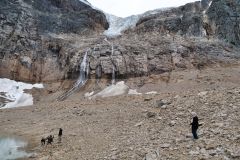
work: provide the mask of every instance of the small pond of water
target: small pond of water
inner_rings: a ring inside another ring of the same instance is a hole
[[[27,143],[21,140],[16,138],[4,137],[0,137],[0,160],[14,160],[19,158],[23,158],[29,156],[31,155],[27,153],[23,150],[27,145]]]

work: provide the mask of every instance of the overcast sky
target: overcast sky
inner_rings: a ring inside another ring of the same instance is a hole
[[[92,5],[108,13],[121,17],[126,17],[135,14],[139,14],[149,10],[153,10],[153,9],[170,7],[183,5],[187,3],[196,1],[198,0],[88,0]]]

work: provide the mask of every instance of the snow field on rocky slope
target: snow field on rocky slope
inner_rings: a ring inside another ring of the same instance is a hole
[[[9,101],[2,107],[5,108],[12,108],[16,107],[32,105],[33,103],[33,98],[31,94],[25,93],[24,92],[25,89],[39,88],[43,88],[43,84],[31,84],[20,82],[16,82],[16,81],[4,78],[0,78],[0,93],[2,93],[0,96],[0,97]],[[1,102],[2,104],[4,103],[2,102]]]
[[[87,97],[91,99],[91,98],[100,97],[104,98],[106,97],[110,97],[124,95],[140,95],[144,94],[136,91],[138,90],[134,89],[130,89],[130,87],[126,85],[124,81],[120,81],[115,84],[113,84],[105,88],[101,91],[94,95],[94,90],[93,92],[89,92],[85,93],[85,97]],[[155,91],[150,91],[152,92],[143,93],[147,95],[152,94],[157,94],[157,92]]]
[[[128,92],[129,88],[127,85],[125,85],[124,81],[120,81],[122,82],[119,82],[115,84],[109,86],[104,89],[92,97],[106,97],[117,96],[125,94]]]

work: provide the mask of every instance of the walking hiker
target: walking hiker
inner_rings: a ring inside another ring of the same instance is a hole
[[[194,139],[198,139],[197,131],[198,127],[202,125],[203,124],[199,124],[198,121],[198,117],[196,113],[194,112],[191,114],[193,115],[193,119],[191,124],[190,124],[192,127],[192,131],[193,137]]]
[[[59,142],[61,142],[61,138],[63,133],[63,131],[61,127],[59,130],[58,136]]]

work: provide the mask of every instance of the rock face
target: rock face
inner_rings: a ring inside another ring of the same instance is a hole
[[[240,29],[239,31],[240,1],[210,0],[204,0],[193,3],[190,3],[177,8],[172,8],[154,11],[153,14],[144,14],[137,23],[135,28],[127,30],[121,37],[112,41],[116,44],[115,63],[118,69],[120,75],[124,74],[136,76],[146,75],[154,73],[158,74],[178,69],[195,68],[200,69],[206,66],[209,66],[217,64],[233,64],[237,62],[239,58],[239,47],[240,43],[239,38]],[[111,68],[110,64],[107,68],[105,64],[102,69]]]
[[[212,0],[214,1],[207,0],[204,0],[193,3],[190,3],[185,5],[178,8],[173,8],[156,14],[150,15],[139,20],[137,24],[137,28],[138,32],[146,32],[156,30],[160,32],[165,32],[175,34],[190,36],[205,37],[209,38],[211,37],[218,38],[236,45],[240,45],[239,36],[240,30],[239,26],[240,18],[239,20],[240,5],[240,1],[222,0]]]
[[[70,43],[65,44],[64,40],[53,36],[53,35],[66,34],[70,34],[87,35],[103,31],[109,27],[104,14],[99,11],[93,9],[88,5],[77,0],[45,0],[41,1],[21,0],[2,0],[0,3],[0,64],[0,76],[11,78],[18,80],[31,81],[45,81],[58,80],[63,78],[64,70],[62,67],[61,63],[68,63],[67,59],[61,58],[61,53],[66,51],[62,48],[71,48]]]
[[[238,0],[234,1],[228,0],[219,0],[217,1],[213,1],[211,6],[210,6],[208,11],[206,12],[208,19],[207,24],[210,28],[209,33],[209,35],[215,35],[219,38],[223,39],[225,41],[233,44],[234,45],[240,45],[240,29],[239,25],[240,19],[240,1]]]
[[[180,7],[161,10],[157,10],[154,14],[148,14],[139,19],[135,27],[125,31],[122,35],[116,38],[107,39],[101,34],[109,27],[104,14],[93,9],[88,5],[77,0],[45,0],[38,2],[28,0],[10,1],[4,0],[0,2],[0,15],[0,76],[11,78],[16,80],[33,81],[51,81],[76,78],[79,74],[79,67],[84,53],[88,51],[89,64],[91,76],[99,78],[103,77],[111,79],[113,70],[116,74],[117,78],[126,78],[130,76],[137,76],[153,74],[157,74],[190,68],[195,68],[200,69],[206,66],[223,64],[225,65],[238,63],[240,57],[239,52],[239,10],[240,2],[227,0],[203,0],[200,2],[190,3]]]

